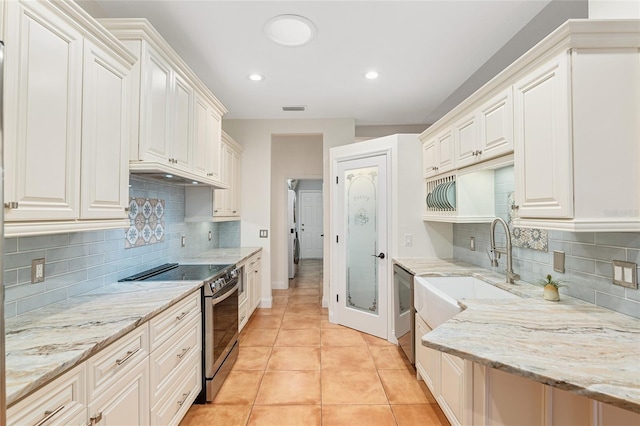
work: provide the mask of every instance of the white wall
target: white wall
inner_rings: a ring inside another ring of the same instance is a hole
[[[355,136],[355,121],[351,119],[319,119],[317,120],[223,120],[223,129],[244,147],[242,174],[242,189],[241,245],[247,247],[263,247],[262,290],[261,307],[271,307],[271,234],[269,239],[259,239],[259,229],[269,229],[271,222],[271,151],[272,135],[295,134],[321,134],[323,138],[323,178],[326,183],[329,175],[329,148],[353,143]],[[329,275],[329,248],[325,243],[324,256],[324,287],[328,289]],[[324,198],[324,227],[328,229],[330,203],[326,192]]]
[[[588,8],[589,19],[618,19],[629,18],[640,19],[640,0],[589,0],[589,4]]]
[[[271,265],[272,289],[288,289],[288,252],[287,200],[287,179],[291,178],[300,179],[322,179],[323,173],[323,135],[273,135],[272,140],[272,152],[271,163],[272,167],[271,180],[271,246],[272,252]]]

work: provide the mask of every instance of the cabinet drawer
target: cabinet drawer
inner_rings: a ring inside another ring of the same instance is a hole
[[[201,354],[201,336],[202,332],[201,317],[202,316],[198,315],[172,336],[156,350],[152,352],[150,359],[151,363],[150,389],[151,393],[151,405],[153,406],[162,395],[166,394],[170,387],[169,385],[175,375],[173,373],[188,361],[194,353]]]
[[[86,422],[87,414],[85,383],[85,364],[83,363],[59,377],[53,381],[11,407],[7,411],[7,425],[81,425]]]
[[[165,426],[168,425],[177,425],[185,415],[202,388],[201,364],[199,354],[193,353],[170,382],[167,387],[171,391],[163,396],[159,402],[151,409],[151,425]]]
[[[143,325],[119,339],[115,342],[89,359],[87,363],[88,390],[89,400],[92,400],[107,388],[111,387],[115,382],[125,375],[130,368],[146,358],[149,354],[148,329],[146,324]]]
[[[196,291],[172,307],[168,308],[166,311],[154,318],[149,322],[150,326],[150,338],[151,350],[155,350],[182,326],[201,313],[201,302],[200,291]]]

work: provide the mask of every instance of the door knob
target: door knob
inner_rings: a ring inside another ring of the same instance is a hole
[[[385,254],[381,252],[380,254],[376,255],[375,254],[371,256],[376,257],[377,257],[381,259],[384,259],[385,258]]]

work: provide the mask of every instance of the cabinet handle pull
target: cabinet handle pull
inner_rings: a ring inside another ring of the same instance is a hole
[[[14,201],[10,201],[12,202],[6,202],[4,203],[4,207],[8,209],[16,209],[19,207],[19,203]]]
[[[184,311],[186,312],[182,312],[179,316],[176,316],[176,320],[179,321],[180,321],[189,314],[190,311]]]
[[[183,358],[185,354],[189,351],[191,347],[190,346],[188,347],[183,349],[181,353],[176,356],[180,359],[182,359]]]
[[[482,150],[479,150],[477,151],[479,156],[480,155],[482,154]]]
[[[63,410],[65,406],[64,404],[60,406],[53,410],[48,410],[44,412],[45,417],[37,423],[36,424],[35,426],[41,426],[43,425],[50,420],[62,410]]]
[[[519,208],[519,206],[517,205],[512,205],[511,208],[513,210],[518,210]]]
[[[186,392],[188,393],[183,394],[183,399],[181,401],[177,401],[177,404],[180,406],[182,406],[185,402],[191,392],[192,391]]]
[[[117,359],[116,362],[117,365],[121,365],[123,364],[140,350],[140,348],[138,348],[132,351],[127,351],[127,353],[125,357],[121,359]]]
[[[101,411],[90,418],[90,422],[91,420],[92,424],[96,424],[98,423],[102,420],[103,414]]]

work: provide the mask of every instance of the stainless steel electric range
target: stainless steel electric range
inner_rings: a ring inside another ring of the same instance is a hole
[[[184,264],[173,263],[163,265],[123,279],[119,281],[180,281],[189,280],[204,281],[203,294],[203,391],[197,402],[212,401],[229,373],[238,356],[238,297],[239,289],[242,284],[242,275],[235,265],[218,265]]]

